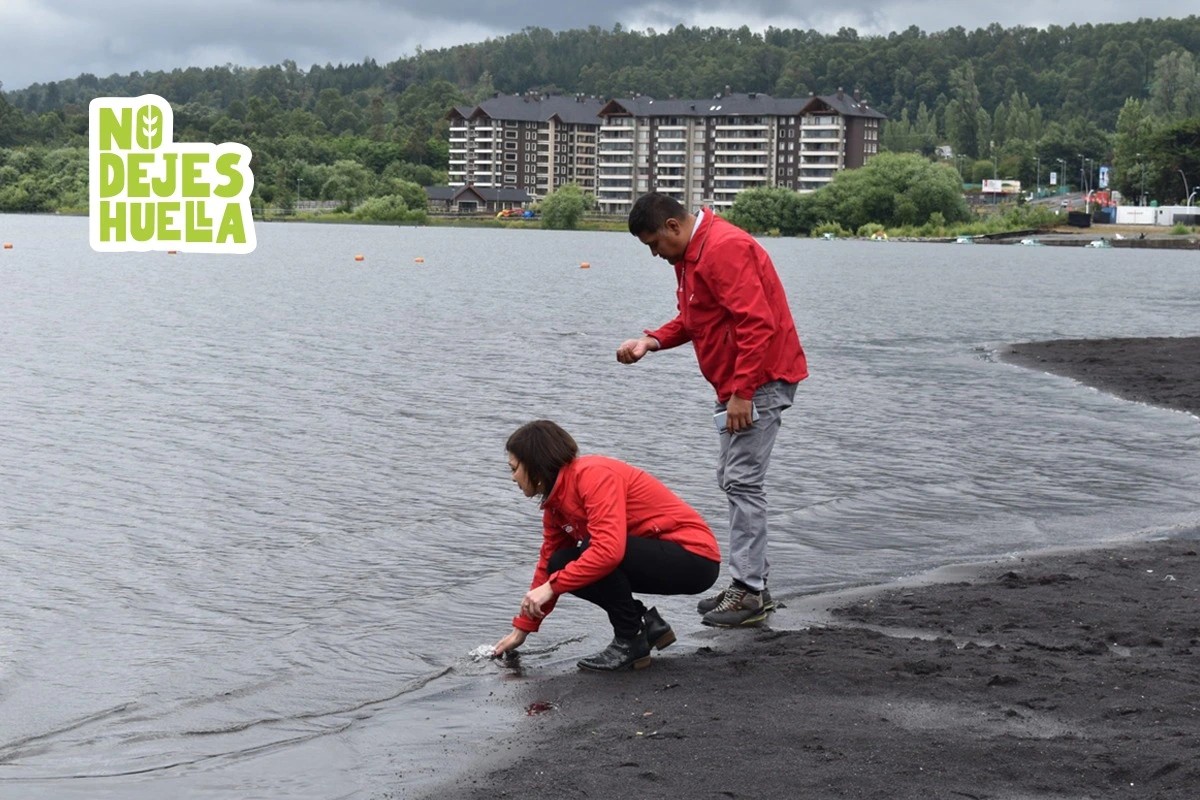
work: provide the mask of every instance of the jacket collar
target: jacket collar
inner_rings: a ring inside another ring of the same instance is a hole
[[[560,470],[549,495],[540,503],[540,507],[544,509],[548,507],[559,507],[568,491],[567,485],[574,480],[574,470],[579,458],[578,456]]]
[[[691,237],[689,244],[685,251],[683,262],[692,263],[698,262],[716,217],[715,211],[711,208],[705,208],[703,217],[698,228]]]

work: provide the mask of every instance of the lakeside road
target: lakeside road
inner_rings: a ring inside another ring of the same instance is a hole
[[[435,798],[913,798],[1055,798],[1196,798],[1200,781],[1200,535],[1190,530],[1177,539],[1005,559],[961,569],[952,582],[890,586],[832,596],[795,599],[762,629],[706,633],[702,647],[668,649],[648,670],[607,675],[564,673],[529,682],[528,699],[558,706],[553,712],[520,720],[509,743],[514,760],[490,772],[465,773],[429,796]],[[1014,345],[1003,359],[1071,377],[1121,396],[1196,413],[1200,406],[1200,338],[1051,342]],[[819,623],[795,610],[803,605],[822,613]]]

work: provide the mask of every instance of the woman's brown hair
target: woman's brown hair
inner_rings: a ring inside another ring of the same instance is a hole
[[[576,458],[578,451],[577,442],[562,428],[551,420],[535,420],[520,427],[509,436],[505,449],[518,460],[544,501],[552,490],[560,470]]]

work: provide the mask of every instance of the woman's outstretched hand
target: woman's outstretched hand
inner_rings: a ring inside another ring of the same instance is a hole
[[[498,657],[520,646],[526,640],[528,633],[520,629],[514,627],[511,633],[510,633],[496,644],[493,651],[493,657]]]

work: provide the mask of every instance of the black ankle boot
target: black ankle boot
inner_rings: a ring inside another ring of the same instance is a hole
[[[578,666],[582,669],[601,671],[616,671],[630,666],[635,670],[651,665],[650,648],[644,629],[631,638],[622,638],[615,636],[610,644],[602,651],[579,661]]]
[[[670,625],[664,621],[656,608],[650,608],[643,615],[644,628],[647,640],[651,647],[661,650],[668,646],[676,641],[676,637]]]

